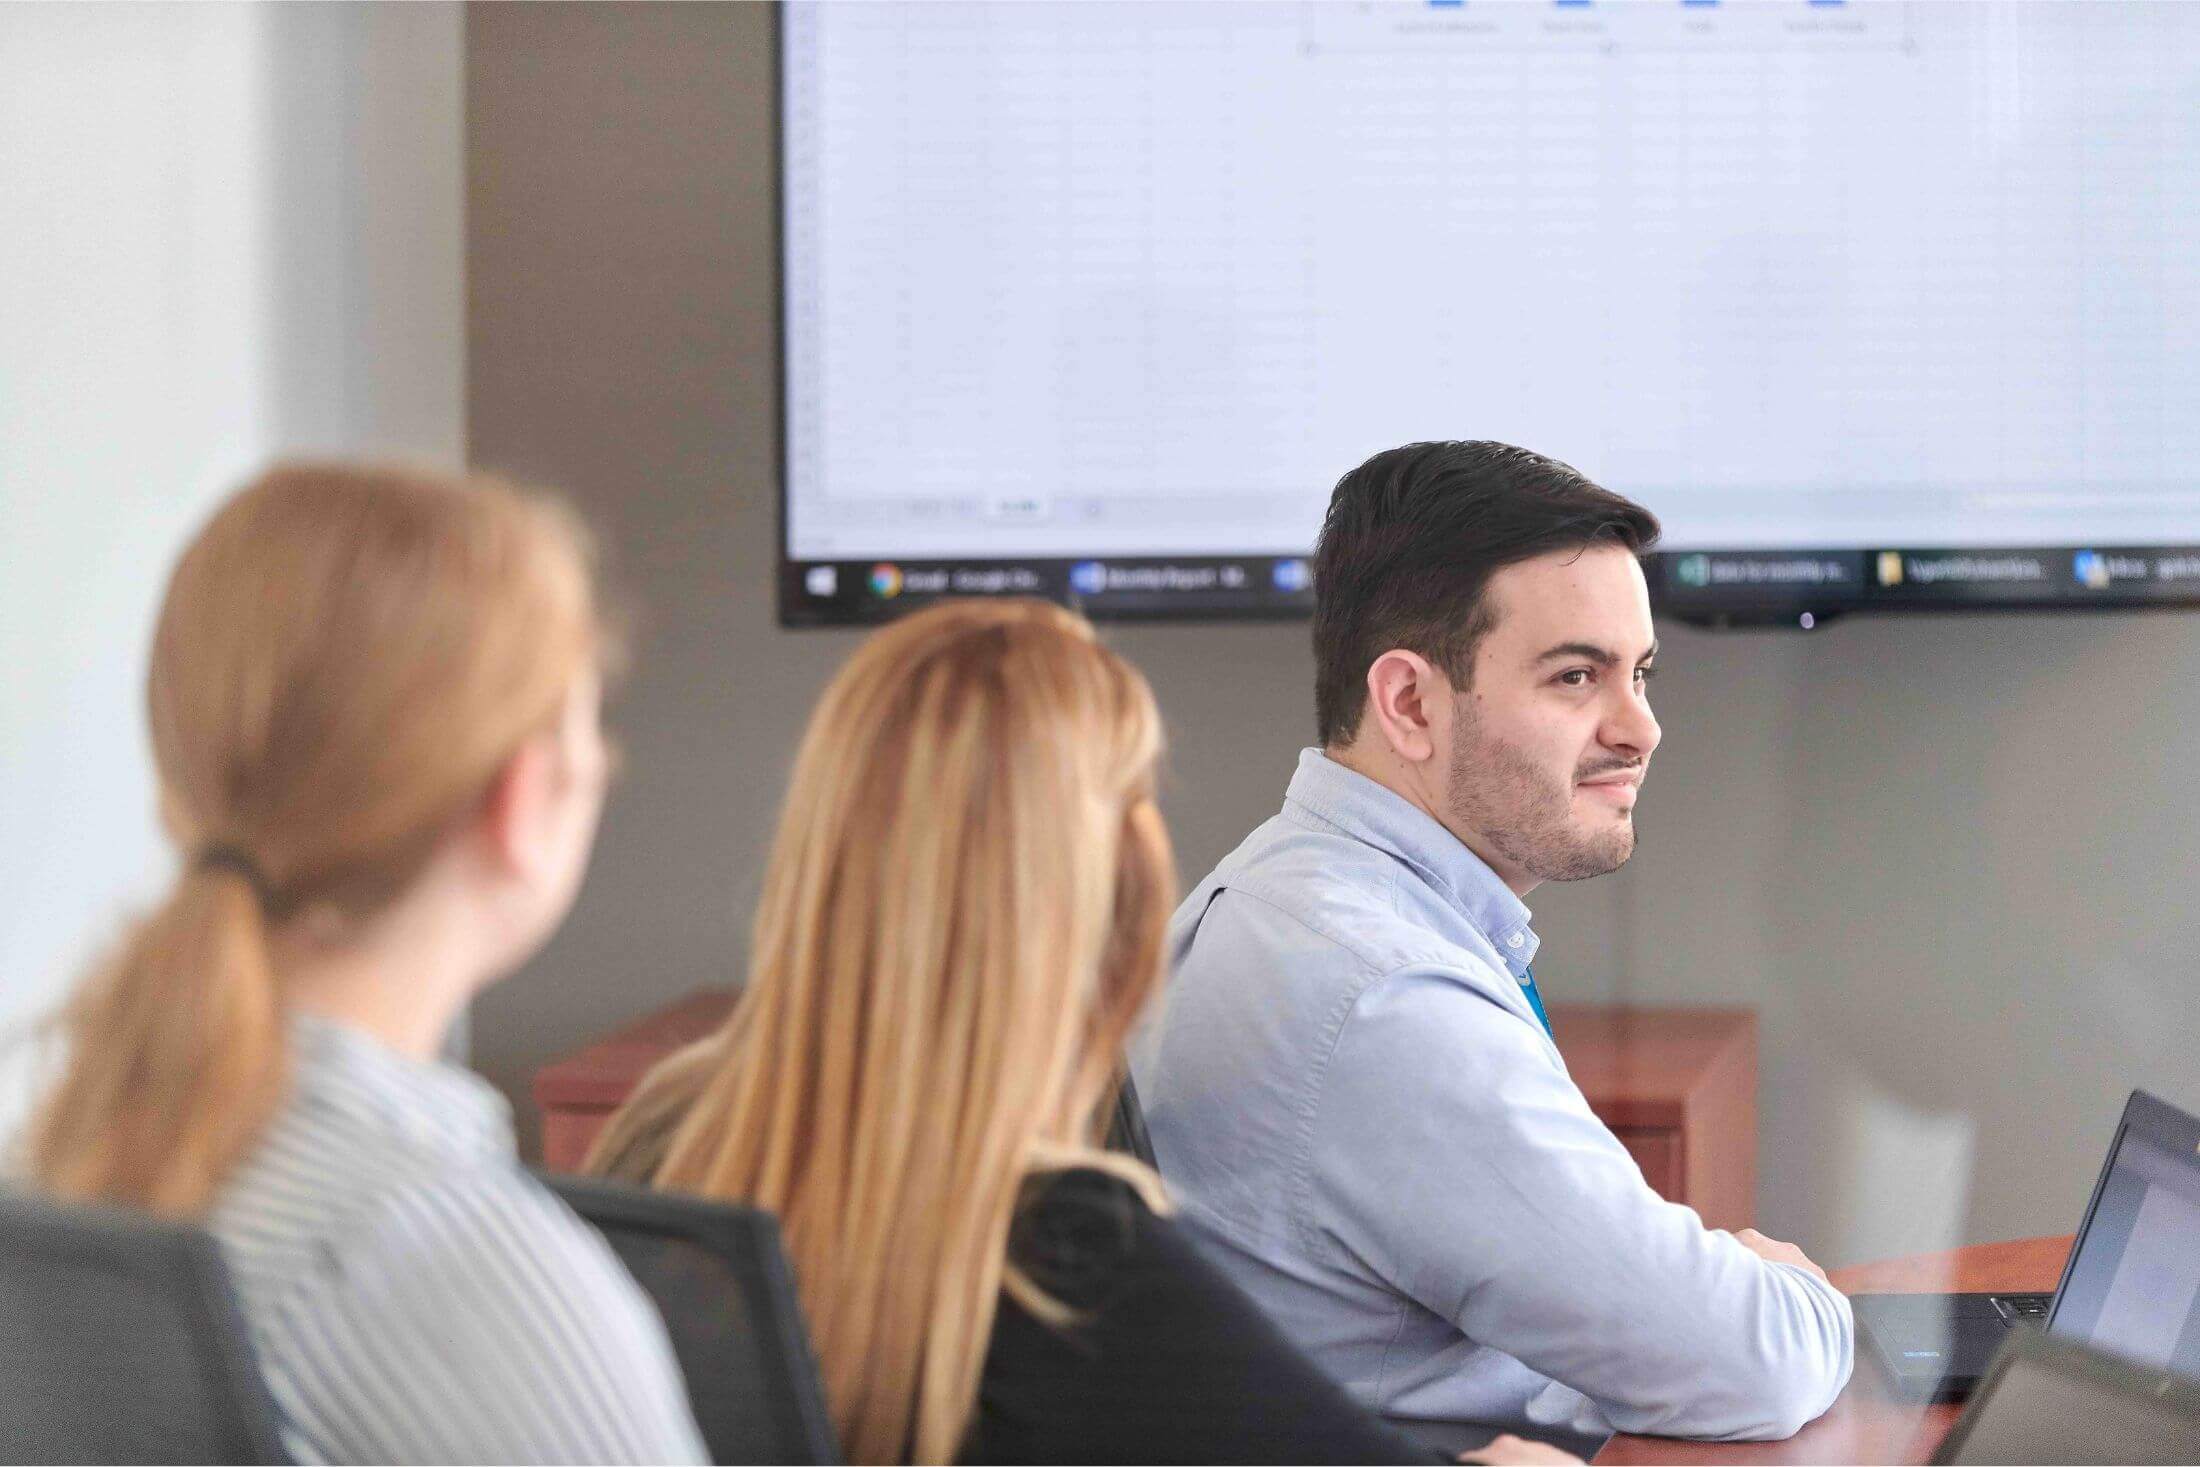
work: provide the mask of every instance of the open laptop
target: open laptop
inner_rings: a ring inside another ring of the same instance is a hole
[[[2117,1463],[2122,1464],[2188,1464],[2200,1461],[2200,1383],[2160,1369],[2143,1368],[2075,1341],[2056,1338],[2041,1330],[2012,1329],[1962,1416],[1937,1449],[1931,1462],[1956,1467],[2006,1467],[2015,1464]]]
[[[1861,1335],[1885,1372],[1904,1392],[1943,1400],[1969,1395],[2011,1329],[2044,1326],[2050,1334],[2085,1342],[2142,1365],[2200,1378],[2200,1120],[2142,1091],[2134,1091],[2124,1111],[2057,1288],[2053,1294],[1861,1294],[1852,1300]]]

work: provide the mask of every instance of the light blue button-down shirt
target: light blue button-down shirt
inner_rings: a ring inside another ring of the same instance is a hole
[[[1442,825],[1381,785],[1307,749],[1281,808],[1194,889],[1171,923],[1174,976],[1160,1012],[1134,1048],[1134,1073],[1162,1172],[1188,1219],[1223,1266],[1303,1348],[1371,1407],[1398,1418],[1742,1439],[1785,1437],[1827,1409],[1851,1373],[1854,1322],[1844,1297],[1800,1268],[1767,1262],[1650,1189],[1628,1152],[1590,1110],[1520,986],[1538,946],[1527,907]]]

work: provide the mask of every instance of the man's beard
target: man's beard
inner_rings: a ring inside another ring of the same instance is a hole
[[[1540,881],[1575,881],[1609,873],[1625,863],[1633,852],[1636,837],[1630,813],[1599,829],[1586,828],[1573,814],[1574,784],[1558,784],[1518,748],[1484,732],[1465,698],[1461,698],[1451,769],[1448,812],[1457,828],[1475,831],[1509,864]],[[1577,770],[1576,780],[1634,766],[1629,761],[1610,761]]]

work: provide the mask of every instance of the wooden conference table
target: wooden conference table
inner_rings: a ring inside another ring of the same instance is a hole
[[[1775,1442],[1708,1443],[1629,1435],[1615,1436],[1594,1459],[1597,1464],[1689,1463],[1921,1464],[1926,1463],[1961,1411],[1960,1404],[1925,1404],[1896,1395],[1859,1344],[1859,1355],[1851,1382],[1827,1413],[1788,1440]],[[2073,1238],[2061,1236],[1989,1244],[1832,1270],[1831,1281],[1845,1293],[1974,1292],[2053,1291]]]

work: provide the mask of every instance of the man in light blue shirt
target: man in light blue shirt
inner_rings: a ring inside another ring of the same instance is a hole
[[[1656,648],[1639,553],[1658,533],[1654,517],[1553,460],[1495,443],[1433,443],[1380,453],[1337,485],[1315,561],[1318,748],[1304,751],[1281,808],[1193,890],[1171,925],[1174,978],[1162,1012],[1136,1048],[1133,1067],[1162,1173],[1214,1254],[1294,1339],[1371,1406],[1394,1417],[1597,1435],[1612,1430],[1737,1439],[1786,1437],[1825,1410],[1849,1378],[1854,1330],[1847,1302],[1799,1250],[1754,1234],[1708,1231],[1691,1209],[1661,1200],[1567,1075],[1531,973],[1538,944],[1523,897],[1543,880],[1576,880],[1614,870],[1633,852],[1632,806],[1660,732],[1644,692]]]

